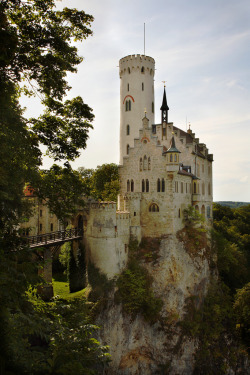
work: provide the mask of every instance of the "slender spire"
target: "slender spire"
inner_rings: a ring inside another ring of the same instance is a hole
[[[170,147],[169,148],[166,152],[167,153],[173,152],[180,153],[180,152],[176,147],[175,142],[174,133],[172,133],[172,138],[170,143]]]
[[[162,112],[162,123],[164,122],[168,123],[168,112],[169,108],[167,104],[166,92],[165,87],[165,80],[164,82],[164,89],[162,105],[160,109]]]

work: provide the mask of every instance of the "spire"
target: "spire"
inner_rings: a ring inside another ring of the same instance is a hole
[[[164,89],[162,105],[160,109],[162,112],[162,123],[164,122],[168,123],[168,112],[169,108],[167,104],[166,94],[165,85],[164,83]],[[164,82],[165,84],[165,81]]]
[[[176,148],[175,142],[174,135],[173,133],[172,138],[170,144],[170,148],[165,152],[168,153],[174,152],[179,153],[181,152]]]

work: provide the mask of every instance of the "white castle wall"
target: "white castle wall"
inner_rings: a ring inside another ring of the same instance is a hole
[[[123,164],[123,158],[127,153],[127,144],[131,147],[133,146],[134,138],[138,137],[141,121],[144,116],[145,109],[146,109],[150,124],[153,124],[155,120],[154,97],[154,85],[155,63],[153,58],[143,55],[129,55],[119,60],[120,86],[120,163]],[[131,110],[126,110],[126,101],[131,100]],[[129,125],[129,134],[127,134],[127,125]]]
[[[95,264],[96,267],[109,278],[113,278],[116,274],[120,273],[127,263],[128,255],[129,233],[130,221],[129,212],[116,212],[116,203],[112,202],[101,202],[99,203],[90,203],[85,236],[85,243],[89,261]]]

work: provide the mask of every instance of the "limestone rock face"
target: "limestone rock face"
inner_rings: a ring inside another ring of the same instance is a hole
[[[153,278],[153,288],[156,296],[161,298],[164,303],[161,313],[163,320],[153,324],[148,323],[141,315],[137,315],[135,319],[122,310],[122,305],[114,302],[113,296],[110,296],[108,303],[97,319],[97,324],[101,327],[99,340],[104,344],[109,345],[112,362],[105,373],[110,374],[130,375],[137,374],[149,375],[156,374],[184,375],[192,374],[194,361],[194,356],[198,343],[182,335],[180,327],[176,324],[185,314],[186,299],[196,294],[198,303],[204,298],[209,281],[210,274],[209,267],[209,260],[204,255],[205,249],[201,249],[197,254],[189,254],[182,243],[173,234],[161,240],[157,260],[153,262],[143,262]]]

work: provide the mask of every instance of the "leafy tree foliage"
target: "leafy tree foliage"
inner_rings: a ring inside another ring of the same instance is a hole
[[[239,328],[241,332],[241,335],[248,348],[250,348],[250,294],[250,283],[248,283],[241,289],[237,290],[236,296],[235,297],[234,308],[236,315],[236,320],[238,324]]]
[[[98,166],[95,170],[91,169],[79,168],[79,172],[82,176],[84,180],[84,184],[86,195],[93,197],[95,199],[105,201],[117,201],[117,196],[119,192],[119,178],[118,165],[112,163],[109,164],[105,164]]]

